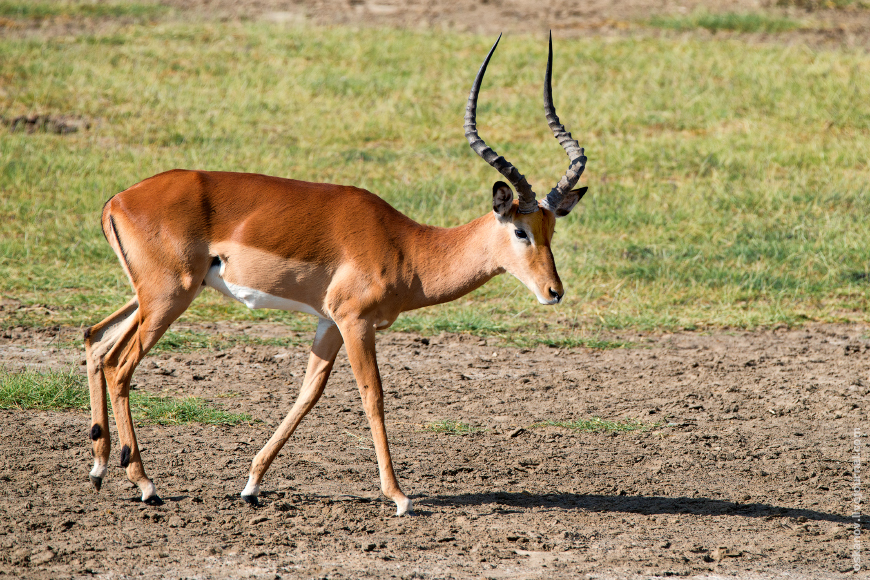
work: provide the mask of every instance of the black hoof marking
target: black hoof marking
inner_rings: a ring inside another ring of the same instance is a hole
[[[100,491],[102,483],[102,479],[103,478],[92,475],[90,475],[90,480],[96,489],[96,491]]]
[[[158,506],[163,505],[163,501],[158,495],[153,495],[141,501],[146,504],[152,506]]]
[[[256,507],[260,505],[259,501],[257,496],[249,495],[241,495],[242,499],[248,504]]]
[[[101,437],[101,432],[102,432],[101,428],[99,424],[94,424],[91,429],[89,434],[89,438],[93,441],[95,441]]]
[[[121,451],[120,465],[125,468],[129,466],[130,460],[130,455],[131,451],[129,445],[124,445]]]

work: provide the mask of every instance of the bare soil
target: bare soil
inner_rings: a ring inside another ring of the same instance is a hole
[[[821,0],[726,0],[715,2],[699,0],[525,0],[170,0],[160,0],[185,12],[194,12],[220,19],[263,19],[289,23],[311,22],[323,25],[377,26],[428,29],[442,29],[491,34],[502,32],[525,33],[543,33],[553,29],[561,37],[594,36],[626,36],[674,34],[648,27],[644,24],[652,15],[686,15],[701,9],[710,12],[759,12],[788,16],[806,23],[802,29],[773,35],[760,33],[734,35],[752,41],[823,46],[853,46],[870,47],[870,10],[862,9],[843,10],[825,9],[829,4]],[[702,30],[690,33],[711,36],[708,32]],[[822,8],[809,11],[803,7]],[[718,37],[730,35],[719,31]]]
[[[175,9],[176,19],[263,20],[295,25],[305,24],[446,30],[491,34],[506,33],[545,33],[552,29],[558,37],[695,36],[714,38],[735,37],[744,41],[809,46],[816,48],[835,47],[870,48],[870,9],[862,8],[858,2],[850,9],[831,9],[832,3],[821,0],[721,0],[716,3],[697,0],[493,0],[140,0],[169,6]],[[786,16],[804,23],[800,29],[776,34],[694,31],[677,33],[648,26],[647,22],[653,15],[687,15],[699,10],[714,12],[760,13]],[[0,33],[11,36],[36,34],[52,36],[98,31],[139,21],[131,17],[109,18],[78,18],[58,17],[28,20],[0,18]],[[114,0],[86,0],[106,3]]]
[[[393,517],[394,505],[379,494],[376,460],[352,375],[342,351],[325,394],[266,475],[259,509],[239,499],[251,459],[292,405],[307,360],[307,347],[239,346],[221,352],[165,353],[147,357],[133,379],[139,389],[180,396],[195,395],[263,421],[235,427],[142,425],[137,429],[145,463],[165,503],[155,508],[142,504],[117,463],[117,448],[104,489],[96,494],[87,479],[91,463],[87,413],[0,411],[0,578],[164,578],[613,578],[649,576],[836,578],[853,575],[853,429],[867,430],[867,397],[870,392],[870,328],[826,325],[793,330],[619,336],[637,346],[614,350],[512,349],[470,336],[446,335],[430,338],[394,333],[379,336],[379,359],[385,385],[387,423],[398,477],[417,508],[414,517]],[[0,363],[8,368],[81,365],[83,353],[75,344],[79,331],[18,329],[1,333]],[[636,418],[653,426],[644,432],[580,433],[557,427],[532,427],[539,421],[590,418]],[[193,329],[266,338],[287,334],[282,326],[217,324]],[[483,429],[467,436],[433,433],[423,426],[441,419],[458,420]],[[862,539],[866,561],[866,523]]]

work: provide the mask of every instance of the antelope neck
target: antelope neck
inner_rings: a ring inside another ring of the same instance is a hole
[[[409,237],[408,272],[414,272],[411,287],[413,291],[408,310],[451,301],[478,288],[493,277],[504,272],[497,259],[498,251],[496,237],[498,224],[494,214],[489,213],[467,224],[451,228],[440,228],[422,225]]]

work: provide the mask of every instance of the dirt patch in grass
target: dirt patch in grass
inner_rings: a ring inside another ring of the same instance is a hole
[[[870,338],[867,327],[827,325],[794,330],[613,336],[640,346],[609,350],[498,347],[477,337],[444,335],[423,340],[411,334],[380,335],[379,358],[385,385],[387,422],[398,478],[415,503],[417,516],[393,518],[394,505],[380,496],[374,451],[345,353],[341,353],[324,397],[281,453],[264,480],[261,508],[251,508],[239,499],[251,459],[290,408],[304,371],[307,347],[261,344],[287,332],[281,325],[219,325],[187,328],[193,333],[236,332],[259,340],[225,349],[161,354],[146,358],[134,377],[137,389],[159,395],[200,397],[234,413],[247,413],[261,421],[232,427],[143,425],[137,429],[146,466],[166,504],[156,507],[144,506],[117,463],[117,442],[102,493],[95,493],[87,479],[91,465],[88,413],[0,411],[0,577],[57,578],[110,574],[114,577],[276,578],[555,578],[733,574],[746,578],[788,571],[796,578],[838,578],[852,569],[852,500],[854,427],[866,427],[867,396],[870,392]],[[82,351],[55,346],[75,340],[79,331],[7,329],[0,340],[0,364],[8,368],[80,366]],[[592,418],[610,421],[637,420],[653,427],[633,432],[584,431],[536,424]],[[444,420],[470,426],[464,433],[442,432],[425,427]]]
[[[721,37],[738,34],[753,41],[822,46],[870,46],[870,10],[861,2],[760,2],[756,0],[728,0],[714,3],[692,0],[677,2],[666,0],[592,0],[581,2],[570,0],[484,0],[469,2],[450,0],[311,0],[304,2],[287,0],[162,0],[179,11],[190,11],[226,19],[261,19],[290,23],[311,22],[324,25],[381,26],[426,29],[446,29],[489,34],[508,33],[544,33],[550,29],[563,37],[596,35],[617,36],[674,34],[648,25],[653,16],[686,17],[702,12],[739,15],[758,14],[797,20],[802,24],[798,30],[786,30],[772,34],[765,32],[746,34],[725,31],[711,32],[701,26],[689,33]]]
[[[0,126],[6,126],[10,132],[18,132],[35,133],[40,132],[60,134],[68,134],[88,129],[92,126],[90,121],[79,116],[33,114],[7,118],[0,116]]]
[[[44,10],[28,17],[33,10],[6,11],[0,17],[0,31],[9,36],[62,36],[84,32],[105,33],[115,27],[138,23],[156,23],[165,19],[263,20],[292,25],[302,24],[395,27],[428,30],[451,30],[489,34],[504,32],[542,34],[552,29],[559,37],[598,36],[700,35],[718,38],[738,36],[749,41],[808,45],[816,47],[870,47],[870,3],[856,0],[825,2],[797,0],[728,0],[712,3],[695,0],[676,2],[668,0],[591,0],[584,2],[569,0],[483,0],[468,2],[452,0],[276,0],[145,0],[128,9],[122,3],[98,2],[107,8],[96,10],[91,2],[81,2],[87,9],[76,9],[77,3],[41,3],[48,6],[60,5],[62,9]],[[761,31],[747,33],[742,26],[732,31],[701,26],[669,26],[664,29],[655,25],[655,18],[697,20],[698,13],[731,16],[739,19],[759,15],[768,20],[799,23],[798,27],[769,25],[761,27]]]

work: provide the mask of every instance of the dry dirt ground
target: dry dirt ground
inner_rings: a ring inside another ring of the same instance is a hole
[[[144,425],[137,429],[146,465],[166,503],[158,508],[144,505],[118,465],[118,449],[114,447],[109,476],[100,494],[91,489],[88,414],[0,411],[0,578],[411,578],[615,578],[645,576],[836,578],[853,575],[853,429],[870,430],[866,413],[870,382],[870,328],[855,326],[815,326],[798,330],[619,336],[635,347],[606,350],[503,347],[469,336],[380,335],[379,358],[385,385],[387,422],[398,477],[417,508],[414,517],[394,518],[394,505],[379,495],[376,462],[353,378],[342,350],[324,397],[284,449],[264,480],[261,508],[252,508],[239,499],[251,459],[290,407],[304,371],[307,347],[239,346],[226,350],[148,356],[133,379],[139,389],[174,395],[196,395],[229,410],[246,412],[263,422],[233,427]],[[0,340],[0,363],[8,368],[81,365],[78,331],[9,329]],[[589,418],[637,418],[654,426],[644,432],[578,433],[562,428],[532,426],[538,421]],[[283,337],[283,327],[218,324],[197,331]],[[470,435],[451,435],[424,430],[427,422],[456,419],[483,429]],[[860,546],[866,564],[870,544],[865,523]]]
[[[870,48],[870,9],[825,9],[830,0],[720,0],[714,3],[698,0],[505,0],[139,0],[172,6],[178,19],[264,20],[295,25],[309,23],[320,25],[395,27],[428,30],[447,30],[491,34],[502,32],[543,34],[552,29],[558,37],[596,36],[600,37],[653,36],[738,37],[745,41],[823,47],[851,47]],[[764,33],[739,34],[720,31],[714,34],[702,29],[685,33],[677,33],[648,26],[646,22],[654,15],[688,15],[700,10],[710,12],[762,13],[787,16],[804,23],[800,29],[773,35]],[[114,26],[118,21],[95,19],[70,19],[65,17],[26,21],[0,18],[0,33],[8,35],[37,34],[59,35]],[[79,1],[114,2],[118,0],[74,0]]]
[[[616,36],[662,34],[659,30],[648,28],[643,23],[654,15],[687,15],[699,10],[715,12],[762,12],[785,15],[806,22],[806,28],[774,36],[763,34],[743,34],[747,40],[795,44],[854,46],[870,47],[870,10],[806,10],[802,7],[825,7],[825,0],[721,0],[713,3],[700,0],[499,0],[177,0],[161,0],[184,11],[193,10],[218,18],[246,18],[293,22],[309,21],[319,24],[335,24],[454,30],[491,34],[502,32],[543,33],[550,29],[563,37],[590,36]],[[710,36],[705,30],[692,33]]]

